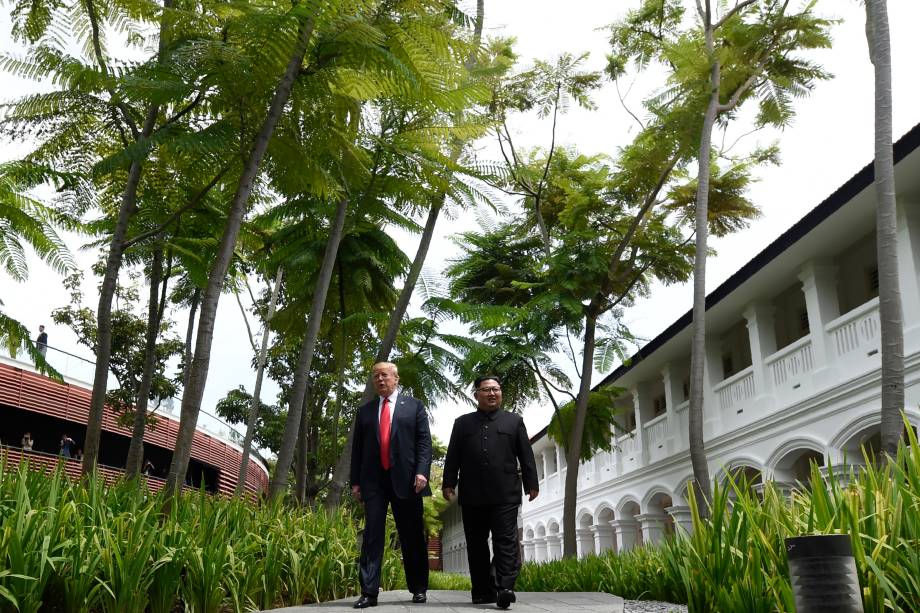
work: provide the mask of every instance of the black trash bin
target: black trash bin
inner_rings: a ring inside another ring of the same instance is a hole
[[[849,534],[790,537],[785,540],[791,584],[797,613],[864,613],[860,586]]]

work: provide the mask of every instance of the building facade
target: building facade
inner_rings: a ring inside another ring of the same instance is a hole
[[[807,485],[811,461],[836,474],[862,462],[861,446],[878,446],[880,415],[880,354],[873,170],[870,164],[828,197],[707,297],[707,333],[704,396],[704,439],[711,477],[723,481],[727,474],[743,474],[755,487],[767,479],[787,488]],[[643,543],[656,543],[674,531],[691,526],[686,485],[693,479],[688,446],[688,393],[691,313],[686,313],[601,383],[625,390],[616,400],[617,423],[611,425],[612,450],[582,464],[579,471],[576,537],[578,556],[629,549]],[[898,216],[899,275],[904,317],[906,410],[912,426],[920,424],[920,206],[920,126],[916,126],[895,145]],[[543,430],[531,439],[538,466],[541,496],[523,506],[520,520],[524,561],[540,561],[561,558],[563,497],[566,468],[564,452]],[[466,552],[458,510],[450,507],[444,517],[443,553],[446,571],[466,572]]]

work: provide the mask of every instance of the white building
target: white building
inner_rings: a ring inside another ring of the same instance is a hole
[[[873,171],[870,163],[707,296],[707,358],[705,366],[704,435],[711,476],[720,480],[727,472],[744,471],[753,482],[766,478],[787,485],[806,480],[811,459],[824,467],[861,462],[860,446],[878,438],[880,417],[880,359]],[[619,419],[627,433],[613,434],[614,451],[600,454],[579,468],[576,544],[580,556],[612,550],[624,551],[640,543],[657,542],[677,525],[690,525],[685,489],[692,476],[688,447],[688,385],[691,313],[687,312],[601,383],[628,390],[615,401],[623,410]],[[898,248],[904,321],[906,405],[912,425],[920,424],[920,184],[920,124],[895,144],[898,215]],[[534,502],[524,504],[520,520],[525,561],[543,561],[561,557],[563,493],[566,470],[564,453],[542,430],[531,439],[537,460],[541,494]],[[445,571],[466,571],[466,553],[458,508],[447,509],[442,542]]]

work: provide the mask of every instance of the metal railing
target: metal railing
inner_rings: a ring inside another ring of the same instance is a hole
[[[95,361],[48,345],[45,351],[45,357],[48,364],[64,377],[65,382],[92,390],[95,370]],[[245,439],[245,433],[217,416],[202,409],[199,413],[196,428],[205,432],[214,437],[241,448]],[[160,399],[156,413],[166,418],[178,421],[182,401],[181,396]],[[22,369],[37,372],[35,366],[28,359],[27,354],[19,353],[13,359],[4,345],[0,350],[0,361]],[[254,446],[250,446],[251,457],[267,471],[267,462],[259,450]],[[120,386],[110,371],[107,385],[109,390]],[[148,405],[148,410],[154,407]]]

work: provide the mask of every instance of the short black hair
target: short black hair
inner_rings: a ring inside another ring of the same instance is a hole
[[[501,380],[499,376],[490,374],[486,374],[488,375],[483,375],[476,378],[473,383],[474,388],[478,389],[480,385],[483,381],[494,380],[501,387]]]

